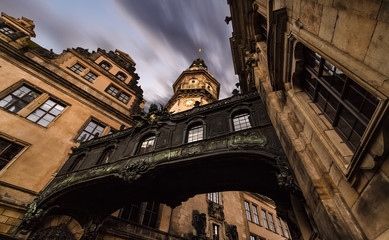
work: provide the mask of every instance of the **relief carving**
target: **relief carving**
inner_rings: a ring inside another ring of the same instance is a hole
[[[120,174],[120,178],[129,183],[133,182],[142,176],[142,174],[146,173],[153,165],[148,159],[141,159],[133,161],[132,161],[124,167]]]
[[[222,221],[224,221],[224,208],[223,206],[218,204],[211,201],[208,201],[208,212],[209,216],[219,220]]]
[[[194,227],[197,233],[197,236],[205,235],[206,223],[206,215],[203,213],[201,213],[197,210],[193,210],[192,215],[192,224]]]

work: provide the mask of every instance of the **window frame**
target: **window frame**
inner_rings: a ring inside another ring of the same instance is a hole
[[[185,132],[186,132],[185,143],[192,143],[204,140],[206,139],[205,132],[205,127],[203,122],[201,121],[197,121],[188,125],[188,126]],[[192,136],[191,135],[191,131],[194,131],[200,128],[201,128],[201,139],[198,138],[198,134],[199,130],[193,133],[197,135]],[[196,138],[196,139],[190,141],[190,137],[194,137],[195,136]]]
[[[10,25],[3,24],[5,25],[0,26],[0,32],[5,35],[8,36],[15,34],[17,32],[14,28],[9,26]],[[5,28],[7,28],[9,29],[5,31],[7,32],[1,30]]]
[[[246,130],[252,128],[253,128],[250,111],[246,110],[239,110],[237,111],[236,111],[232,114],[231,115],[232,127],[234,132]],[[239,129],[237,129],[237,126],[235,126],[239,124]],[[236,121],[235,120],[239,120],[236,124]],[[247,117],[247,118],[244,117],[248,116]],[[247,126],[248,125],[250,126]]]
[[[207,193],[207,200],[214,203],[221,205],[220,202],[220,192],[210,192],[212,193]]]
[[[90,70],[91,71],[89,71],[84,75],[82,77],[89,82],[92,83],[100,76],[94,72]]]
[[[0,173],[4,172],[27,150],[30,145],[30,144],[20,140],[14,138],[1,132],[0,133],[0,139],[4,139],[4,140],[20,146],[23,148],[17,153],[9,160],[5,163],[3,167],[0,168]],[[4,152],[0,152],[0,156],[2,153]],[[3,149],[2,151],[4,151]]]
[[[215,223],[212,223],[212,240],[220,240],[220,225]]]
[[[136,155],[146,154],[154,151],[156,144],[157,139],[157,135],[154,133],[147,133],[149,134],[145,134],[138,142],[138,145],[136,149]],[[153,138],[153,144],[149,150],[147,150],[148,146],[149,141],[150,142],[149,138]],[[143,143],[147,140],[147,146],[144,148],[146,149],[145,151],[141,151]]]
[[[105,70],[108,71],[112,68],[112,64],[111,64],[107,61],[106,60],[102,60],[98,65]],[[104,64],[108,65],[106,66],[108,67],[101,66]]]
[[[132,96],[120,88],[115,85],[111,83],[104,91],[106,93],[112,97],[116,99],[122,103],[124,104],[128,104],[130,101],[132,97]],[[109,92],[110,88],[114,88],[118,92],[114,95]],[[124,95],[129,98],[128,99],[127,102],[122,101],[121,99],[123,99],[122,95]]]
[[[117,146],[111,145],[105,148],[100,156],[96,165],[99,165],[106,164],[110,163],[110,161],[112,157],[113,156]]]
[[[150,202],[142,202],[138,204],[136,203],[130,203],[129,206],[120,209],[119,213],[118,218],[147,227],[154,229],[158,229],[160,224],[161,214],[162,206],[161,208],[161,203],[154,201]],[[132,211],[134,206],[138,208],[136,214],[136,220],[132,219],[131,216]],[[128,217],[123,217],[124,212],[129,208],[127,207],[131,207],[130,211],[129,212]],[[148,209],[148,206],[151,205],[152,203],[152,210]],[[155,221],[155,225],[151,226],[152,221],[156,220]],[[144,224],[145,220],[147,221],[147,218],[148,218],[148,224]],[[149,212],[149,217],[147,217],[146,219],[146,214],[147,216]],[[157,205],[157,209],[153,208]],[[154,220],[153,220],[153,216],[155,217]]]
[[[251,222],[252,222],[252,221],[251,211],[250,202],[246,200],[244,200],[244,204],[246,216],[246,219]]]
[[[128,77],[124,72],[120,71],[119,71],[115,74],[115,78],[121,81],[121,82],[125,82],[125,81]],[[118,77],[120,76],[124,77],[122,78]]]
[[[253,222],[258,225],[260,225],[259,217],[258,212],[258,206],[256,204],[252,204],[253,213],[253,217],[254,221]]]
[[[76,135],[76,136],[73,140],[76,142],[84,142],[95,139],[94,138],[94,137],[87,140],[81,141],[80,140],[81,135],[89,124],[89,123],[93,121],[104,126],[104,127],[99,136],[100,137],[106,135],[105,132],[107,131],[105,131],[109,125],[108,125],[94,117],[89,117],[87,121],[83,124]],[[92,136],[91,133],[90,136]]]
[[[38,106],[30,113],[26,116],[26,119],[41,126],[46,128],[52,124],[54,122],[64,113],[68,106],[61,101],[59,101],[55,98],[49,96],[49,98]],[[43,119],[47,121],[47,120],[43,118],[46,116],[49,115],[54,116],[54,118],[48,122],[45,126],[40,124],[39,122]],[[45,113],[41,116],[39,116],[37,120],[33,120],[28,118],[33,115],[39,110],[44,112]],[[50,109],[46,111],[41,107],[49,101],[51,101],[55,103],[55,105],[51,106],[50,105]],[[50,112],[58,105],[64,108],[56,115],[52,115],[54,114]]]
[[[0,95],[0,102],[2,101],[9,96],[15,96],[18,100],[6,107],[0,107],[2,109],[8,112],[12,113],[17,114],[22,110],[24,109],[33,102],[45,93],[45,92],[30,85],[23,81],[22,82],[15,84],[12,86],[8,88],[3,90]],[[9,110],[10,107],[15,105],[15,103],[20,101],[26,103],[23,107],[16,111]],[[12,94],[18,91],[23,87],[28,88],[30,91],[21,97]],[[35,98],[28,102],[27,101],[22,99],[25,96],[31,94],[29,93],[33,92],[36,94],[38,94]]]
[[[70,70],[74,73],[78,75],[82,75],[80,74],[85,71],[87,68],[82,64],[78,62],[74,63],[71,67],[70,65],[69,69]],[[81,71],[78,70],[80,69],[83,68],[83,70]],[[78,67],[74,67],[77,65],[78,65]]]
[[[264,226],[267,230],[270,230],[269,224],[267,216],[267,211],[261,208],[261,211],[262,219],[264,223],[263,227]]]

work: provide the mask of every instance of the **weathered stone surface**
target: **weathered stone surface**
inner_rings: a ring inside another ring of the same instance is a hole
[[[293,11],[292,15],[293,19],[298,19],[300,16],[300,12],[301,0],[295,0],[297,1],[293,1]]]
[[[339,11],[338,18],[333,39],[333,44],[340,49],[348,53],[362,62],[366,54],[370,41],[372,35],[375,27],[376,21],[365,18],[360,17],[360,16],[343,11]]]
[[[355,189],[351,187],[350,183],[343,179],[342,178],[338,186],[340,192],[341,192],[344,199],[349,207],[352,207],[359,195]]]
[[[379,173],[374,177],[370,183],[366,188],[352,209],[353,212],[359,221],[359,223],[364,230],[365,228],[365,233],[368,239],[373,239],[380,235],[384,231],[389,228],[389,215],[387,214],[389,211],[389,179],[383,174]]]
[[[333,6],[336,8],[350,12],[354,14],[372,19],[376,19],[379,11],[380,9],[381,0],[334,0]]]
[[[324,6],[323,9],[323,14],[320,27],[319,36],[320,37],[325,40],[329,42],[332,40],[335,26],[337,18],[338,10],[334,8]]]
[[[389,64],[388,66],[389,59],[389,55],[387,51],[389,48],[389,39],[388,35],[389,31],[389,23],[378,22],[376,27],[364,61],[367,64],[371,67],[375,69],[379,72],[389,77]]]
[[[323,5],[324,6],[332,6],[333,2],[333,0],[318,0],[318,3]]]
[[[378,17],[378,21],[385,22],[385,23],[389,23],[389,1],[387,0],[383,0]]]
[[[321,21],[322,13],[322,5],[317,4],[309,1],[302,1],[301,4],[300,16],[300,20],[303,24],[305,29],[314,34],[317,35],[319,34],[319,30]]]

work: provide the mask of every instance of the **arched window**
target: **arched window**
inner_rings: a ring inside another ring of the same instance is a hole
[[[78,156],[77,157],[70,167],[68,171],[69,172],[76,170],[78,170],[84,161],[87,155],[88,154],[84,153]]]
[[[250,121],[250,114],[247,112],[240,112],[236,114],[234,114],[232,119],[233,123],[234,131],[238,131],[250,128],[252,127]]]
[[[109,163],[109,161],[113,154],[114,153],[115,147],[111,146],[111,147],[106,148],[102,155],[101,156],[98,162],[98,164],[104,164]]]
[[[106,61],[101,61],[99,65],[104,69],[108,71],[112,66],[111,64]]]
[[[138,150],[138,154],[148,153],[149,152],[153,151],[156,137],[155,135],[150,135],[146,137],[145,137],[141,143]]]
[[[198,124],[194,124],[189,128],[187,136],[187,143],[199,141],[204,139],[204,128],[202,124],[203,123],[196,123]]]
[[[124,80],[128,77],[122,72],[118,72],[115,76],[116,78],[122,81],[126,81]]]

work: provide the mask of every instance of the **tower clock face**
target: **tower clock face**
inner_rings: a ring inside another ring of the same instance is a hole
[[[184,106],[190,107],[194,105],[195,101],[194,99],[188,99],[184,101]]]

